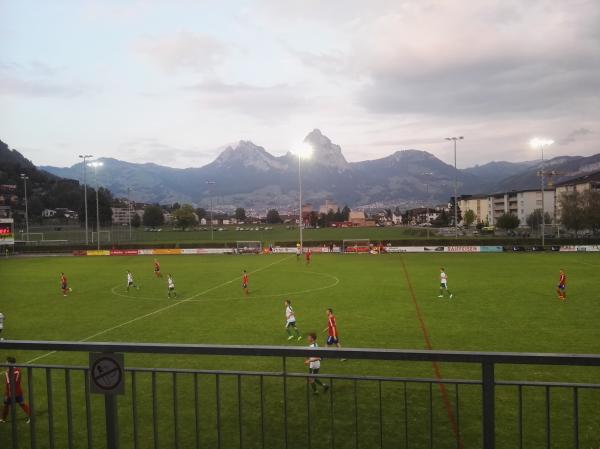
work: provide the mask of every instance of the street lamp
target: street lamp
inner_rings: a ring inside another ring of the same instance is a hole
[[[89,162],[87,166],[94,168],[95,181],[96,185],[96,204],[97,226],[97,249],[100,250],[100,228],[99,205],[99,187],[97,175],[97,168],[103,166],[103,162],[99,161]]]
[[[210,222],[211,236],[211,240],[214,240],[213,216],[213,202],[212,189],[210,186],[216,185],[216,181],[214,181],[208,180],[210,181],[206,181],[206,183],[209,187],[210,203]]]
[[[539,148],[541,151],[541,169],[539,173],[541,180],[541,199],[542,213],[541,236],[542,248],[545,243],[545,204],[544,199],[545,181],[544,158],[544,148],[551,145],[555,142],[550,139],[537,138],[533,138],[530,142],[530,146],[535,149]]]
[[[312,157],[313,149],[310,145],[305,142],[292,149],[292,153],[298,157],[298,171],[299,193],[299,227],[300,251],[303,252],[303,228],[304,224],[302,214],[302,159],[309,159]]]
[[[458,238],[458,209],[457,186],[457,165],[456,148],[458,140],[463,140],[465,136],[461,136],[457,137],[448,137],[444,140],[453,141],[454,145],[454,169],[455,167],[454,176],[454,216],[455,234],[455,238]]]
[[[24,174],[20,174],[20,179],[22,179],[24,183],[24,191],[25,205],[25,209],[26,229],[27,241],[29,241],[29,233],[28,214],[28,210],[27,189],[27,184],[28,176]]]
[[[84,194],[84,198],[85,220],[85,235],[86,247],[89,243],[88,238],[88,216],[87,197],[87,193],[86,170],[87,165],[86,160],[94,156],[91,155],[79,155],[79,158],[83,159],[83,172]]]

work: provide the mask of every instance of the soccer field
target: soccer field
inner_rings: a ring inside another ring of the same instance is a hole
[[[50,340],[199,343],[261,345],[307,345],[306,341],[289,343],[284,328],[284,299],[291,299],[301,332],[318,331],[320,346],[325,344],[326,308],[331,306],[336,314],[342,347],[426,349],[425,331],[433,349],[526,352],[600,353],[599,311],[597,282],[600,257],[588,253],[442,254],[437,253],[392,255],[315,255],[310,266],[289,255],[233,256],[160,256],[163,279],[153,275],[153,257],[57,257],[0,259],[0,310],[6,317],[3,338],[19,340]],[[127,355],[126,366],[206,369],[281,370],[281,361],[264,358],[235,358]],[[434,377],[432,364],[323,360],[321,373]],[[497,367],[496,378],[504,380],[598,382],[598,369],[518,366]],[[515,389],[497,389],[497,447],[516,447]],[[544,391],[525,393],[525,448],[545,445]],[[464,387],[460,407],[464,447],[480,447],[479,387]],[[581,393],[580,447],[600,447],[600,421],[597,409],[600,392],[591,390]],[[376,385],[361,389],[360,447],[379,446],[380,432],[373,399],[378,394]],[[411,391],[411,448],[428,447],[427,384]],[[566,447],[572,435],[572,423],[562,417],[571,415],[571,398],[567,392],[553,395],[551,411],[553,447]],[[394,422],[401,398],[400,385],[385,391],[384,447],[404,447],[403,429]],[[87,354],[11,352],[22,363],[87,365]],[[192,384],[185,379],[180,386],[180,437],[184,448],[193,446],[192,412],[189,408]],[[330,405],[328,399],[320,397],[311,403],[314,410],[312,447],[331,447],[328,434],[329,414],[319,410]],[[221,447],[237,447],[237,404],[234,408],[235,379],[226,381],[232,397],[223,396],[223,424],[236,430],[224,433]],[[438,390],[433,391],[436,448],[456,447]],[[304,404],[291,409],[290,447],[306,447]],[[340,405],[337,447],[354,447],[355,438],[344,434],[346,394],[352,385],[341,385],[335,394]],[[266,447],[281,447],[279,402],[267,400],[267,421],[271,427]],[[256,394],[247,393],[246,447],[258,447],[256,416],[250,412],[256,404]],[[480,372],[476,366],[441,364],[442,378],[480,379]],[[568,277],[568,302],[559,302],[554,291],[560,267],[565,269]],[[454,299],[438,299],[439,267],[445,267]],[[171,447],[170,404],[161,423],[161,447]],[[47,430],[44,398],[35,397],[40,419],[37,428],[43,435]],[[202,447],[216,447],[209,420],[203,424]],[[214,386],[205,379],[206,417],[211,418]],[[72,292],[66,299],[60,293],[58,279],[61,270],[67,275]],[[306,401],[304,381],[297,379],[290,389],[302,404]],[[167,299],[166,274],[173,273],[178,299]],[[244,269],[250,273],[250,295],[245,297],[239,284]],[[56,378],[55,409],[60,410],[64,379]],[[131,270],[140,289],[126,292],[126,270]],[[143,447],[152,447],[151,419],[140,439]],[[75,428],[76,448],[85,446],[85,425]],[[64,442],[64,419],[55,416],[57,442]],[[77,399],[76,420],[84,425],[80,391],[73,391]],[[95,397],[94,423],[102,426],[101,403]],[[305,372],[302,360],[289,360],[289,371]],[[122,424],[123,447],[130,447],[131,429]],[[168,381],[158,384],[166,402],[171,401]],[[140,408],[149,417],[152,402],[146,393]],[[149,377],[139,382],[140,397],[149,390]],[[10,426],[0,427],[0,442],[10,438]],[[34,382],[41,395],[47,381],[40,376]],[[125,398],[121,403],[120,416],[131,415]],[[97,431],[94,437],[102,447],[102,436]],[[417,304],[423,321],[417,318]],[[253,391],[250,380],[246,390]]]

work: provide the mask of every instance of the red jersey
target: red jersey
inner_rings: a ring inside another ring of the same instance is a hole
[[[15,382],[15,392],[17,397],[23,395],[21,384],[21,370],[17,367],[13,367],[13,374]],[[11,380],[8,368],[5,373],[5,396],[12,396],[12,388],[10,384]]]
[[[309,260],[310,260],[310,259],[312,255],[312,251],[309,249],[305,254],[306,259]]]
[[[561,275],[560,273],[559,284],[559,285],[564,286],[566,283],[566,276],[563,272]]]
[[[160,271],[160,266],[159,262],[154,262],[154,265],[155,271]]]
[[[328,336],[333,337],[338,337],[339,335],[337,331],[337,327],[336,320],[334,315],[330,315],[328,318]]]
[[[248,275],[246,274],[244,274],[242,278],[242,284],[247,285],[248,283]]]
[[[62,275],[61,275],[60,279],[61,285],[66,286],[67,284],[67,280],[66,276]]]

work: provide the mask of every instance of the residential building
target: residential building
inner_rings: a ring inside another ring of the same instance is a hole
[[[337,211],[339,207],[337,203],[333,201],[327,200],[326,199],[325,204],[322,204],[319,208],[319,213],[327,214],[331,209],[333,212],[337,212]]]
[[[520,222],[520,226],[527,226],[527,217],[537,209],[542,209],[542,194],[540,190],[520,190],[493,194],[488,197],[487,213],[489,226],[494,226],[500,216],[506,213],[512,214],[518,217]],[[544,211],[552,217],[556,216],[554,203],[555,193],[554,189],[544,190]]]
[[[481,194],[479,195],[461,195],[458,202],[461,213],[464,221],[464,217],[466,212],[470,210],[475,213],[475,219],[474,223],[484,223],[488,218],[488,195]]]
[[[349,220],[352,224],[354,226],[366,226],[366,217],[364,212],[362,211],[351,211],[349,214]]]
[[[127,207],[112,207],[112,223],[118,225],[122,225],[129,224],[130,220],[134,215],[138,211],[135,211]]]
[[[592,173],[555,184],[556,193],[555,196],[555,203],[556,217],[561,217],[561,212],[560,199],[563,194],[575,191],[582,192],[593,190],[600,191],[600,170]]]

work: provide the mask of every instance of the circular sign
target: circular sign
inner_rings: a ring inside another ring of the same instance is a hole
[[[122,380],[123,376],[122,368],[115,359],[108,357],[102,357],[93,362],[91,373],[91,378],[95,385],[102,390],[107,391],[113,390],[119,386]]]

